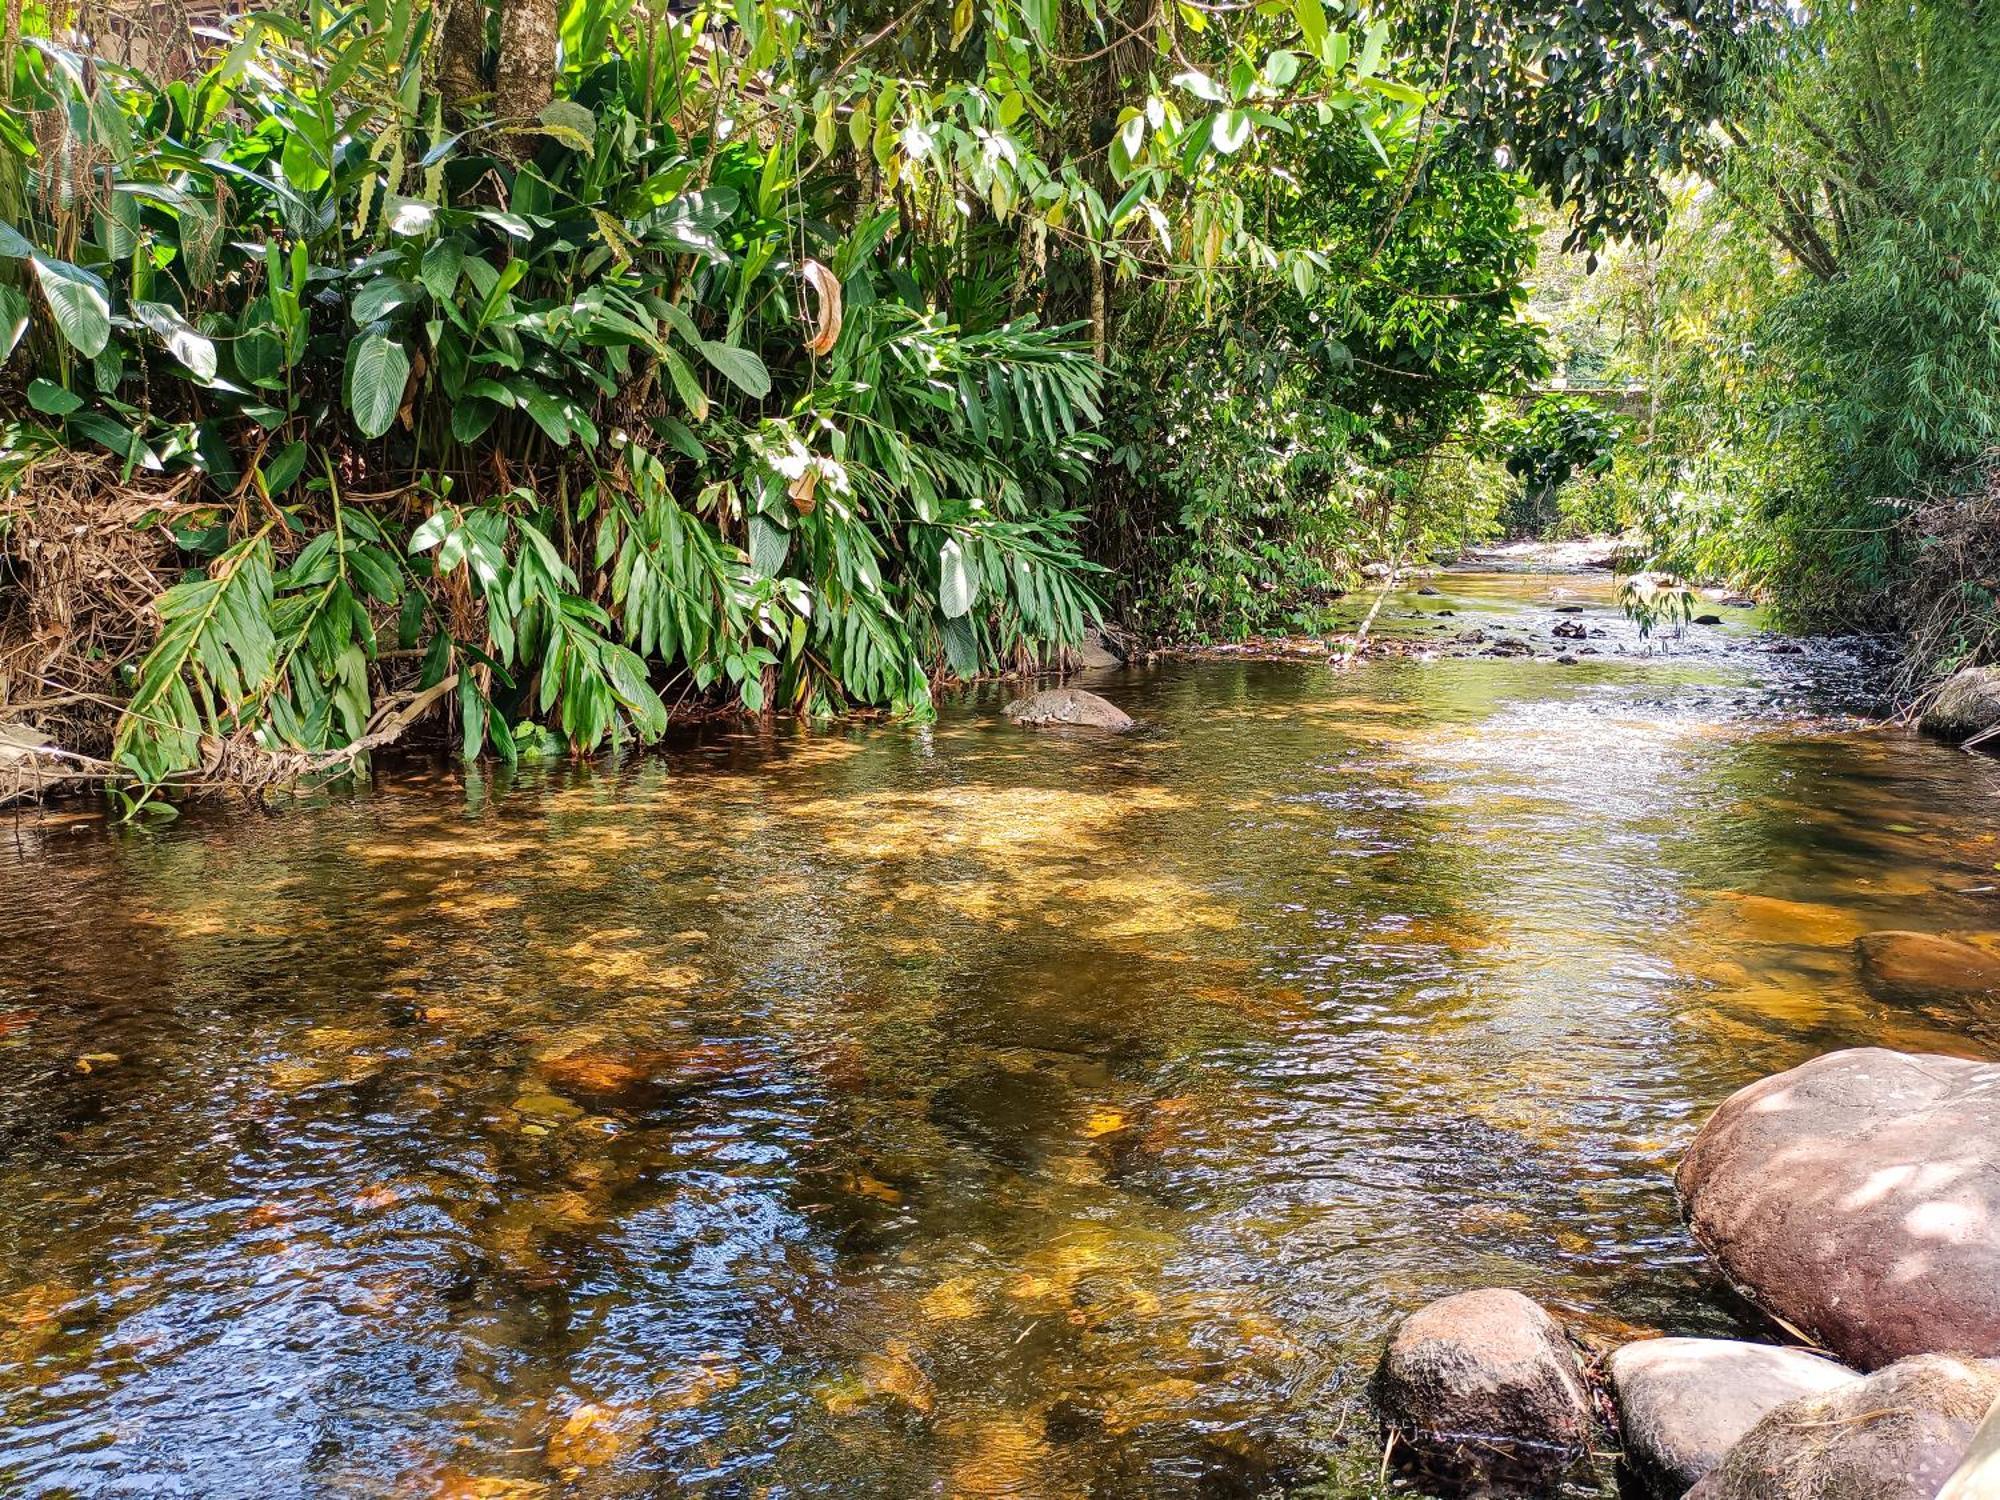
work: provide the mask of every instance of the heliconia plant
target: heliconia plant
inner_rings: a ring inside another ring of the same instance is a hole
[[[52,450],[109,456],[123,484],[195,474],[159,523],[173,538],[149,650],[115,666],[124,703],[109,746],[115,773],[152,787],[212,763],[222,749],[338,758],[422,710],[453,715],[463,752],[513,755],[551,729],[575,751],[662,733],[671,699],[727,693],[745,710],[832,713],[854,704],[925,714],[936,682],[1028,665],[1077,638],[1101,608],[1076,532],[1103,416],[1105,285],[1182,242],[1208,274],[1263,252],[1228,200],[1231,175],[1258,137],[1286,133],[1299,107],[1387,131],[1423,97],[1383,75],[1383,24],[1347,31],[1315,1],[1151,47],[1173,77],[1141,85],[1106,157],[1077,134],[1089,109],[1042,58],[1061,28],[1116,30],[1117,17],[1048,0],[961,0],[940,24],[908,16],[855,38],[829,14],[753,3],[654,13],[620,0],[418,6],[405,0],[258,11],[194,36],[192,69],[150,68],[35,10],[5,61],[11,113],[0,114],[0,376],[23,400],[3,443],[16,481]],[[1080,250],[1095,289],[1053,324],[1028,288],[1053,239]]]

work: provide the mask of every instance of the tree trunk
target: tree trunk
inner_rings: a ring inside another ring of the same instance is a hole
[[[486,34],[487,0],[449,0],[439,41],[437,81],[440,95],[447,110],[456,115],[462,114],[473,99],[488,91],[488,83],[484,69]]]
[[[558,46],[559,16],[558,0],[500,0],[499,52],[494,91],[494,113],[497,120],[512,125],[532,124],[553,98]]]

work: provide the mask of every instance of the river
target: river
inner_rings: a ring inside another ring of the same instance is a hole
[[[1993,1056],[2000,1036],[1970,1017],[1880,1003],[1856,979],[1851,940],[1876,927],[1990,928],[2000,873],[2000,766],[1849,717],[1863,675],[1842,647],[1779,655],[1742,611],[1653,647],[1619,616],[1603,576],[1450,574],[1391,599],[1381,628],[1398,640],[1448,642],[1470,628],[1531,641],[1536,656],[1386,657],[1353,668],[1242,659],[1134,667],[1085,680],[1144,722],[1127,738],[1015,730],[984,688],[922,725],[710,730],[669,753],[503,774],[417,763],[265,812],[218,804],[136,831],[74,807],[18,815],[0,837],[0,1493],[21,1497],[1216,1496],[1375,1494],[1380,1445],[1365,1382],[1396,1314],[1470,1285],[1518,1285],[1591,1337],[1760,1332],[1679,1227],[1669,1172],[1703,1115],[1735,1087],[1834,1047],[1865,1042]]]

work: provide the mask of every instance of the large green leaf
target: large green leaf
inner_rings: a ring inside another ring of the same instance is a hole
[[[356,341],[349,378],[348,403],[358,428],[370,439],[382,436],[394,422],[409,375],[410,363],[402,344],[381,334],[366,334]]]
[[[791,547],[791,535],[787,530],[759,512],[750,516],[748,524],[749,554],[752,569],[761,576],[775,577],[785,561]]]
[[[563,403],[539,386],[527,385],[516,390],[524,409],[550,440],[560,446],[566,446],[573,435],[571,425],[566,417]]]
[[[83,404],[83,400],[73,392],[44,379],[38,378],[30,381],[27,390],[28,403],[37,411],[52,415],[66,415],[79,409]]]
[[[174,357],[200,380],[205,382],[214,379],[217,369],[217,356],[214,343],[189,324],[178,310],[165,303],[140,301],[133,304],[133,315],[160,339]]]
[[[30,316],[30,305],[24,293],[16,287],[0,284],[0,364],[9,358],[27,329]]]
[[[456,238],[440,238],[427,248],[422,257],[419,278],[437,301],[441,303],[449,300],[455,290],[464,256],[463,246]]]
[[[750,349],[713,340],[703,340],[700,346],[704,358],[730,381],[753,398],[761,399],[770,393],[771,377],[761,358]]]
[[[941,634],[948,662],[953,672],[962,678],[972,678],[978,674],[981,664],[977,635],[969,617],[948,618],[942,623]]]
[[[940,576],[938,596],[941,610],[947,619],[955,619],[967,615],[976,601],[978,592],[978,578],[976,570],[970,568],[958,541],[954,538],[945,540],[940,550]]]
[[[42,291],[49,304],[58,331],[73,348],[86,357],[94,357],[105,349],[110,333],[110,307],[104,283],[96,276],[66,262],[46,257],[37,252],[31,258]]]
[[[351,314],[356,326],[364,326],[387,317],[399,308],[420,301],[425,288],[411,281],[394,277],[379,276],[367,282],[354,296],[351,305]]]

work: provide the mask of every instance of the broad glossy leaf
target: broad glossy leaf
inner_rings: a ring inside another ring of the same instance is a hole
[[[968,615],[979,594],[977,572],[969,567],[957,538],[949,538],[941,545],[939,562],[940,574],[938,597],[941,611],[948,620]]]
[[[386,433],[395,420],[409,376],[410,361],[401,343],[380,334],[365,334],[355,344],[349,377],[348,402],[358,428],[367,438],[378,438]]]
[[[28,404],[37,411],[51,415],[62,416],[78,410],[83,404],[83,399],[72,391],[41,378],[30,380],[27,391]]]
[[[144,326],[161,340],[171,354],[202,382],[214,379],[217,368],[217,355],[214,343],[188,323],[179,310],[166,303],[142,301],[133,303],[133,313]]]
[[[420,301],[426,288],[414,282],[392,277],[379,277],[368,282],[353,296],[350,312],[356,326],[366,326],[389,316],[399,309]]]
[[[31,261],[57,327],[64,340],[86,357],[93,358],[105,349],[110,337],[110,307],[104,283],[97,276],[68,263],[46,257],[36,252]]]
[[[464,257],[463,247],[457,238],[438,239],[426,248],[421,261],[419,279],[435,300],[441,303],[449,302],[456,287]]]
[[[11,355],[26,331],[30,316],[30,307],[27,297],[18,287],[0,284],[0,363],[4,363]]]
[[[283,447],[261,465],[266,492],[273,495],[282,493],[298,478],[303,469],[307,454],[307,444],[301,440],[294,440]]]
[[[762,577],[775,577],[788,556],[791,544],[791,533],[760,512],[750,515],[748,524],[749,554],[752,569]]]

